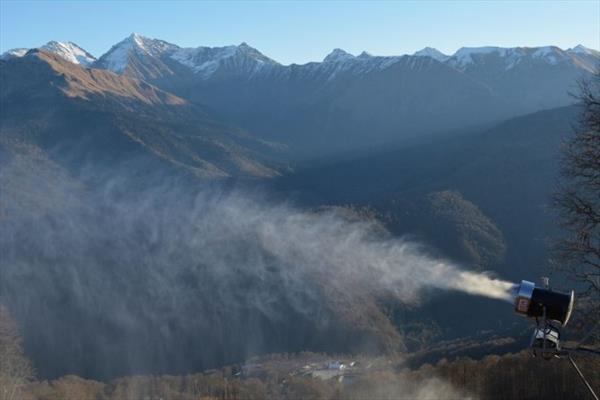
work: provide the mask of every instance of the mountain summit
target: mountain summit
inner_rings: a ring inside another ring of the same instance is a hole
[[[345,61],[350,60],[355,58],[355,56],[339,48],[337,48],[333,50],[323,59],[323,62],[327,63]]]
[[[138,69],[142,66],[136,64],[141,64],[146,66],[147,72],[154,76],[158,76],[157,72],[166,69],[159,65],[144,65],[147,64],[157,64],[153,63],[144,62],[144,58],[160,57],[164,54],[175,51],[178,47],[165,41],[147,38],[136,33],[132,34],[115,45],[96,62],[93,67],[107,69],[120,74],[125,73],[128,67],[132,66],[133,69]],[[130,73],[125,75],[132,75]]]
[[[415,56],[423,56],[430,57],[438,61],[442,62],[446,61],[449,57],[449,56],[444,54],[438,50],[434,48],[428,47],[426,47],[421,50],[418,51],[413,54]]]
[[[38,48],[53,53],[70,62],[75,64],[79,64],[86,67],[90,66],[96,59],[95,57],[79,46],[72,42],[67,42],[51,41]],[[21,48],[16,49],[11,49],[0,56],[0,59],[8,59],[14,57],[22,57],[31,49]]]
[[[58,55],[67,61],[84,66],[90,66],[96,59],[96,58],[79,46],[71,42],[66,42],[51,41],[40,48]]]

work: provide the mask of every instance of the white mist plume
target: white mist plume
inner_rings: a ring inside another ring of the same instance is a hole
[[[340,212],[333,210],[317,213],[306,212],[288,206],[266,207],[255,202],[233,197],[220,206],[216,213],[220,221],[230,226],[235,230],[256,238],[259,245],[280,260],[290,262],[298,268],[307,269],[330,276],[346,283],[353,283],[363,288],[374,290],[385,290],[392,293],[404,302],[416,302],[422,290],[430,287],[455,290],[511,302],[513,283],[493,278],[487,274],[465,271],[447,261],[431,258],[419,244],[387,235],[376,222],[351,220],[343,217]]]

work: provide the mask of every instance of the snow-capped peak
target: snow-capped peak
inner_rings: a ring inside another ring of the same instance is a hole
[[[237,46],[233,45],[221,47],[206,47],[202,46],[195,48],[179,48],[169,55],[170,58],[186,66],[196,73],[202,76],[207,77],[213,74],[220,66],[227,65],[233,68],[237,68],[241,71],[252,73],[265,66],[279,65],[278,63],[264,55],[254,48],[244,42]]]
[[[125,70],[132,52],[143,55],[146,54],[157,57],[174,52],[180,48],[175,45],[162,40],[148,38],[136,33],[132,33],[131,35],[115,45],[105,54],[101,57],[99,61],[102,66],[114,72],[121,73]]]
[[[148,38],[146,38],[139,34],[135,32],[134,32],[130,34],[130,35],[127,39],[136,43],[141,46],[143,46],[143,41]]]
[[[496,54],[501,57],[504,57],[509,49],[491,46],[485,46],[483,47],[463,47],[459,49],[452,55],[452,59],[454,60],[456,65],[460,66],[464,66],[470,64],[474,62],[475,58],[479,57],[483,55]]]
[[[75,64],[79,64],[87,67],[97,59],[86,51],[74,43],[70,42],[65,42],[51,41],[38,48],[55,54],[66,60]],[[23,48],[18,48],[9,50],[3,54],[0,58],[5,59],[16,57],[22,57],[31,49]]]
[[[159,56],[165,53],[173,51],[179,48],[179,46],[175,45],[159,39],[154,39],[143,36],[137,33],[133,33],[121,43],[126,42],[125,45],[130,45],[137,50],[150,54],[154,56]]]
[[[236,47],[236,52],[244,55],[256,61],[263,63],[273,64],[277,64],[277,62],[273,60],[266,56],[256,49],[250,46],[246,42],[242,42],[239,46]]]
[[[9,59],[15,57],[22,57],[30,50],[26,48],[15,48],[7,51],[0,55],[0,59],[4,60]]]
[[[336,48],[324,58],[323,62],[341,62],[351,60],[355,58],[355,56],[339,48]]]
[[[429,57],[441,62],[443,62],[447,60],[450,56],[444,54],[438,50],[434,48],[428,47],[426,47],[418,51],[413,54],[414,56]]]
[[[585,54],[589,53],[590,49],[589,49],[584,46],[580,44],[574,47],[575,48],[569,49],[569,50],[574,53],[580,53]]]
[[[565,58],[564,51],[557,47],[553,46],[542,46],[544,47],[539,47],[534,50],[532,54],[532,58],[542,59],[552,65],[557,64],[560,60]]]
[[[134,35],[133,34],[122,41],[111,47],[111,49],[99,59],[99,63],[105,68],[114,72],[120,73],[124,71],[127,66],[129,56],[129,52],[133,50],[136,42]]]
[[[580,55],[586,55],[599,56],[600,52],[596,50],[588,48],[580,44],[575,47],[567,50],[567,52],[568,52]]]
[[[73,63],[78,64],[85,66],[88,66],[96,60],[96,58],[80,47],[74,43],[70,42],[65,42],[51,41],[46,44],[40,47],[40,49],[48,51],[58,55],[64,59]]]

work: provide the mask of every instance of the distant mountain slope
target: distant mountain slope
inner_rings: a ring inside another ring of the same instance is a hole
[[[569,93],[576,93],[578,81],[592,73],[600,68],[600,52],[578,46],[573,49],[563,50],[554,46],[545,47],[529,48],[520,47],[514,48],[485,47],[481,48],[461,48],[453,56],[448,59],[447,63],[489,87],[501,97],[508,100],[523,113],[565,105],[574,102]]]
[[[390,142],[446,130],[465,125],[476,125],[488,119],[500,118],[507,105],[487,88],[473,81],[456,70],[429,58],[402,57],[390,67],[380,68],[386,60],[380,59],[372,63],[356,61],[349,64],[333,62],[270,69],[268,73],[249,79],[200,80],[174,91],[194,102],[207,104],[222,115],[269,139],[289,144],[293,154],[302,158],[311,157]]]
[[[180,170],[202,178],[237,177],[268,177],[278,174],[270,165],[269,156],[275,150],[272,145],[255,139],[240,129],[220,122],[195,105],[142,81],[117,75],[111,72],[94,69],[86,69],[66,61],[61,57],[45,51],[31,51],[23,57],[0,61],[0,75],[2,90],[0,94],[1,114],[0,139],[4,142],[28,143],[52,154],[52,157],[76,172],[87,166],[106,166],[138,160],[172,170]]]
[[[562,138],[569,135],[578,115],[578,106],[570,106],[531,114],[506,121],[482,133],[454,137],[382,152],[364,157],[307,168],[281,178],[275,184],[283,191],[296,193],[300,201],[308,204],[339,203],[369,204],[389,213],[399,232],[421,232],[440,248],[444,248],[447,237],[436,234],[435,229],[427,230],[422,222],[428,207],[422,207],[424,199],[430,193],[449,190],[456,191],[478,207],[496,224],[503,234],[507,244],[507,256],[502,271],[510,277],[519,278],[519,268],[541,268],[545,262],[545,241],[553,225],[549,204],[558,165],[558,152]]]

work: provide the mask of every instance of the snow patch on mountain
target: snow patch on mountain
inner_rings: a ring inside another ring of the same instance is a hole
[[[0,54],[0,59],[4,60],[9,59],[15,57],[22,57],[30,50],[26,48],[14,48],[16,49],[11,49],[5,52],[1,55]]]
[[[568,53],[579,55],[586,55],[590,56],[599,57],[600,55],[600,51],[588,48],[582,45],[578,45],[575,47],[567,50]]]
[[[74,43],[70,42],[65,42],[51,41],[39,48],[48,51],[60,56],[64,59],[75,64],[79,64],[87,67],[97,60],[96,58]]]
[[[451,58],[452,62],[455,66],[464,67],[475,62],[476,58],[485,55],[496,54],[500,57],[505,57],[510,49],[490,46],[486,46],[484,47],[463,47],[456,51]]]
[[[129,57],[129,53],[133,48],[133,44],[128,41],[123,41],[114,46],[110,49],[108,53],[101,57],[100,61],[105,68],[114,72],[118,73],[122,73],[127,66]]]
[[[538,59],[542,59],[551,65],[555,65],[566,58],[564,52],[560,49],[554,46],[545,46],[536,48],[534,52],[532,53],[532,57]]]
[[[154,56],[159,57],[176,51],[180,47],[162,40],[152,39],[143,36],[133,32],[131,35],[115,45],[105,54],[99,60],[101,65],[105,68],[117,73],[122,73],[126,68],[129,62],[130,56],[133,54]]]
[[[75,64],[79,64],[87,67],[97,59],[86,51],[74,43],[70,42],[65,42],[51,41],[38,48],[55,54],[66,60]],[[8,59],[14,57],[22,57],[31,49],[23,48],[18,48],[9,50],[1,55],[0,59]]]
[[[279,65],[278,63],[264,55],[244,42],[237,46],[213,47],[179,48],[170,54],[170,58],[188,67],[195,73],[203,77],[209,77],[218,70],[221,66],[229,66],[233,68],[239,68],[240,72],[244,72],[252,74],[267,66]]]
[[[460,69],[466,69],[478,64],[501,63],[505,70],[509,70],[526,60],[539,62],[540,61],[550,65],[556,65],[569,59],[568,51],[565,51],[555,46],[546,46],[530,48],[525,47],[505,48],[487,46],[489,47],[464,47],[460,49],[452,56],[448,60],[449,64]]]
[[[428,47],[426,47],[418,51],[413,54],[415,56],[425,57],[429,57],[441,62],[443,62],[450,58],[451,57],[447,55],[434,48]]]
[[[226,46],[213,48],[208,47],[188,48],[180,48],[170,55],[171,58],[180,63],[188,67],[196,73],[207,75],[212,75],[219,66],[222,60],[232,57],[236,54],[237,46]]]
[[[354,59],[356,58],[355,56],[339,48],[336,48],[330,52],[323,60],[324,63],[335,63],[342,62]]]
[[[179,49],[179,46],[172,44],[162,40],[157,39],[153,39],[142,36],[134,32],[128,39],[134,49],[139,52],[149,54],[156,57],[159,57],[166,54],[169,54]]]

